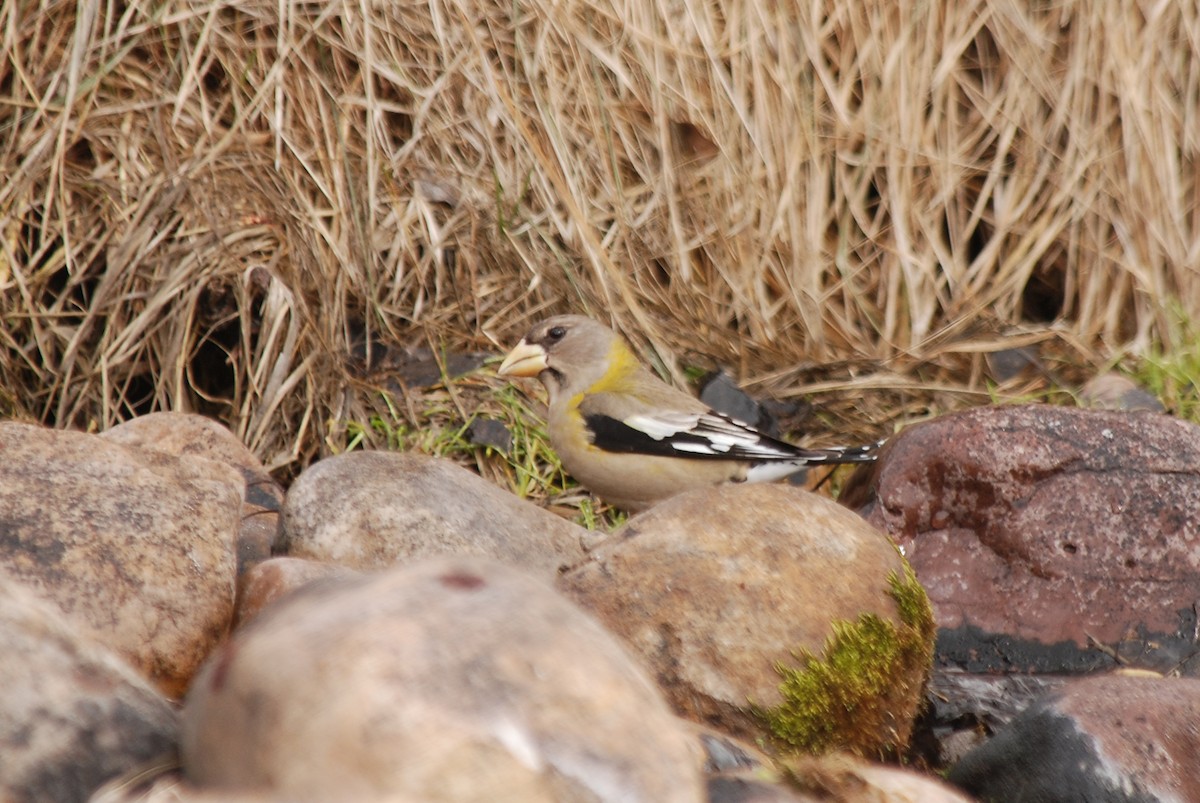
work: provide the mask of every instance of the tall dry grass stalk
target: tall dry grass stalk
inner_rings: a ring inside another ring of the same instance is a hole
[[[58,425],[104,426],[145,409],[198,409],[223,417],[273,467],[303,462],[321,450],[331,422],[352,413],[356,379],[348,360],[357,342],[508,343],[544,310],[569,308],[613,319],[643,348],[666,362],[691,348],[790,394],[814,363],[835,363],[833,377],[866,388],[969,386],[979,381],[979,353],[1054,337],[1088,360],[1165,338],[1169,299],[1200,317],[1200,12],[1194,2],[967,0],[951,3],[582,0],[278,3],[11,0],[0,6],[0,264],[0,370],[9,408]]]

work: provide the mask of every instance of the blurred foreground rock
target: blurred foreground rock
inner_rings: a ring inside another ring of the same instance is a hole
[[[381,569],[419,558],[453,554],[487,556],[552,580],[558,572],[583,560],[583,544],[590,536],[586,530],[523,501],[452,462],[422,455],[385,452],[353,452],[322,460],[305,470],[287,493],[284,516],[284,536],[287,554],[364,570]]]
[[[439,558],[373,576],[320,583],[272,606],[241,631],[206,664],[188,696],[184,717],[183,757],[186,774],[198,787],[224,791],[268,790],[288,798],[370,801],[398,795],[426,801],[701,801],[700,753],[685,727],[672,716],[657,690],[611,635],[542,582],[501,564],[479,558]]]
[[[904,749],[921,700],[932,648],[933,626],[925,596],[914,582],[905,585],[906,565],[894,545],[855,514],[823,498],[785,485],[726,485],[672,498],[637,516],[592,551],[589,561],[563,576],[560,586],[637,649],[680,714],[752,738],[767,738],[803,751],[852,750],[868,755]]]
[[[177,715],[169,703],[129,666],[99,644],[80,636],[55,608],[6,574],[0,573],[0,713],[0,799],[17,803],[85,801],[100,784],[174,748],[178,734]]]
[[[98,436],[3,421],[0,432],[0,566],[56,605],[78,630],[121,654],[169,695],[181,695],[195,669],[228,628],[233,609],[236,566],[235,542],[241,518],[244,482],[241,474],[221,462],[127,446]]]

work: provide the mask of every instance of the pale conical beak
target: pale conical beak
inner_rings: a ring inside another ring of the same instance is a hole
[[[522,340],[507,356],[498,369],[497,374],[503,376],[528,377],[535,377],[547,368],[547,354],[543,347]]]

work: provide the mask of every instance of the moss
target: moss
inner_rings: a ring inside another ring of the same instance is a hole
[[[837,749],[846,750],[872,758],[899,751],[906,746],[932,660],[935,625],[927,596],[906,562],[902,578],[894,572],[887,579],[899,613],[899,624],[874,614],[862,614],[857,620],[836,622],[820,657],[804,649],[796,654],[798,666],[776,665],[783,680],[779,688],[784,702],[775,707],[754,709],[784,751],[818,754]]]
[[[936,633],[936,624],[927,595],[908,563],[904,561],[904,577],[900,578],[895,572],[890,573],[888,579],[890,594],[897,603],[900,619],[903,625],[911,629],[921,637],[921,643],[925,645],[926,663],[932,661],[933,643]]]

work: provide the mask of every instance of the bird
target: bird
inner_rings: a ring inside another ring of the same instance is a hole
[[[774,481],[809,466],[874,461],[881,442],[861,446],[805,449],[770,436],[750,425],[714,410],[696,398],[664,382],[643,365],[622,338],[604,324],[582,315],[560,315],[538,322],[505,357],[498,369],[499,376],[537,378],[547,391],[547,435],[568,474],[602,500],[629,513],[638,512],[678,493],[728,482]]]

